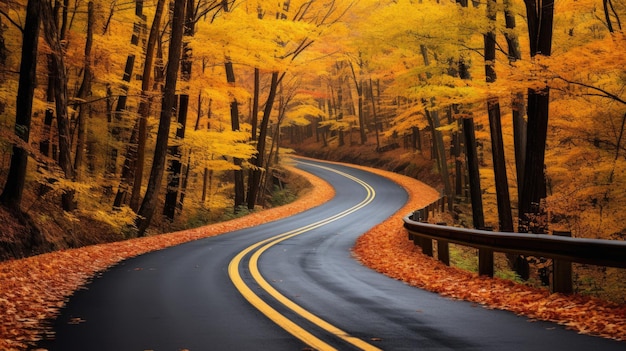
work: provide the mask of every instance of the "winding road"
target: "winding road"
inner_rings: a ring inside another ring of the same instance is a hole
[[[350,250],[356,238],[397,211],[407,201],[407,195],[398,185],[382,177],[354,168],[308,160],[299,160],[297,166],[326,180],[336,188],[336,196],[328,203],[286,219],[181,245],[129,259],[104,272],[72,296],[54,324],[56,338],[42,342],[41,347],[51,350],[123,351],[160,350],[463,350],[625,350],[625,343],[581,335],[551,323],[533,322],[508,312],[484,309],[473,304],[449,299],[405,285],[362,266],[351,257]]]

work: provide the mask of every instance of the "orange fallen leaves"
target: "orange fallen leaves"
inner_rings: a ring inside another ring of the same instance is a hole
[[[579,332],[626,340],[626,306],[617,305],[589,297],[559,295],[500,279],[480,277],[472,273],[444,265],[423,255],[407,238],[407,234],[402,225],[402,217],[413,210],[431,202],[439,196],[436,191],[418,181],[389,172],[367,169],[392,179],[404,187],[410,193],[410,199],[406,206],[397,213],[359,239],[353,253],[365,264],[383,273],[412,285],[451,297],[475,302],[489,308],[509,310],[535,319],[555,321]],[[50,253],[19,260],[0,262],[0,350],[28,350],[45,334],[52,335],[53,331],[47,330],[43,322],[54,318],[70,295],[98,272],[102,271],[124,259],[196,239],[212,236],[286,217],[324,203],[334,195],[333,189],[325,182],[297,169],[291,169],[310,181],[315,188],[292,204],[249,215],[245,217],[209,226],[173,233]]]
[[[502,279],[484,277],[453,267],[449,267],[425,255],[408,239],[407,233],[402,226],[402,217],[416,209],[425,206],[439,196],[419,181],[392,173],[381,171],[373,171],[394,180],[409,191],[409,202],[399,212],[358,239],[353,251],[354,255],[364,264],[378,271],[414,286],[438,293],[444,296],[475,302],[487,308],[507,310],[534,319],[555,322],[582,333],[606,337],[626,341],[626,305],[621,305],[586,296],[553,294],[544,289],[539,289]]]
[[[98,272],[102,271],[124,259],[189,241],[216,235],[286,217],[322,204],[334,196],[334,190],[324,181],[300,170],[293,168],[291,171],[307,178],[315,190],[309,192],[291,204],[274,208],[222,223],[184,231],[80,248],[49,253],[18,260],[0,262],[0,350],[6,351],[31,349],[43,334],[53,334],[43,323],[54,318],[70,295]],[[82,319],[74,319],[73,323],[82,323]]]

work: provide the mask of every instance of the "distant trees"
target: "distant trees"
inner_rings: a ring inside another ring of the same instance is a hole
[[[513,230],[512,213],[519,217],[519,231],[546,232],[548,223],[558,223],[558,229],[572,216],[562,214],[551,218],[546,215],[560,206],[553,187],[571,188],[557,171],[567,167],[551,148],[564,143],[573,143],[580,152],[591,144],[578,145],[574,130],[588,130],[581,125],[565,128],[564,123],[581,114],[568,110],[564,101],[577,101],[574,106],[597,106],[590,96],[605,96],[608,91],[590,82],[599,80],[588,72],[603,72],[614,77],[600,84],[618,89],[614,78],[623,75],[612,62],[624,62],[610,55],[623,49],[623,34],[620,21],[626,9],[610,1],[603,2],[602,11],[590,3],[564,3],[505,0],[502,4],[493,0],[483,4],[460,1],[456,6],[451,2],[422,2],[398,1],[384,5],[361,1],[359,8],[367,8],[366,22],[349,22],[349,30],[356,34],[345,47],[347,54],[369,63],[368,74],[383,77],[381,93],[407,103],[394,106],[380,106],[383,114],[393,109],[396,117],[385,132],[387,138],[409,137],[414,141],[424,133],[432,147],[417,152],[437,155],[444,144],[444,162],[437,158],[437,167],[442,176],[441,185],[445,194],[452,196],[452,187],[445,185],[446,174],[454,175],[456,184],[466,184],[466,174],[477,190],[472,198],[485,197],[485,225],[491,226],[497,223],[500,230]],[[622,144],[624,112],[606,112],[614,119],[605,123],[606,130],[613,130],[613,145]],[[475,128],[464,122],[465,138],[457,139],[454,134],[461,130],[456,119],[468,122],[471,116],[475,123],[477,144],[471,146],[473,138],[466,133]],[[468,173],[445,171],[442,165],[460,160],[470,169]],[[453,119],[440,119],[440,126],[433,125],[433,115],[449,108]],[[555,6],[560,6],[558,31],[553,31]],[[467,156],[457,153],[460,141],[468,145]],[[472,176],[475,157],[482,176]],[[596,199],[592,203],[602,204],[601,213],[606,211],[608,201]],[[341,95],[359,94],[357,84]],[[551,53],[555,35],[559,50],[556,57]],[[485,62],[482,73],[474,63],[477,59]],[[481,215],[476,215],[474,225],[482,226]],[[517,191],[509,195],[513,182],[517,182]],[[612,182],[616,173],[610,171],[607,179]],[[563,135],[563,127],[573,134]],[[343,145],[339,136],[335,145]],[[454,153],[446,149],[454,144]],[[473,210],[481,211],[476,202]],[[591,85],[580,84],[586,79]],[[505,15],[498,19],[499,10]],[[554,158],[547,160],[546,152]],[[335,71],[329,67],[327,75]],[[489,124],[489,132],[482,128]],[[576,194],[584,191],[571,189]]]
[[[304,126],[327,147],[360,145],[381,153],[406,145],[405,161],[421,154],[430,161],[452,206],[454,199],[474,198],[475,226],[498,224],[502,230],[511,230],[513,213],[520,218],[520,231],[542,232],[545,228],[531,223],[548,210],[566,219],[566,200],[554,195],[553,187],[566,187],[557,170],[583,162],[572,155],[586,147],[600,150],[597,162],[607,166],[606,178],[594,179],[587,171],[576,172],[606,195],[598,196],[570,187],[569,191],[587,199],[587,206],[600,208],[604,219],[610,201],[623,196],[613,188],[622,183],[625,117],[620,82],[623,75],[623,5],[608,0],[596,9],[591,1],[583,0],[570,9],[566,3],[508,0],[480,3],[463,1],[349,1],[326,0],[254,1],[186,0],[180,50],[172,47],[174,13],[167,14],[168,4],[160,0],[147,7],[142,0],[127,5],[107,0],[63,4],[59,2],[17,0],[0,4],[0,58],[5,68],[0,81],[0,143],[12,157],[0,174],[6,181],[0,201],[10,208],[19,209],[24,188],[35,183],[38,197],[58,197],[66,211],[126,220],[138,213],[137,225],[143,233],[154,209],[162,206],[168,225],[181,225],[197,216],[214,218],[226,210],[253,208],[264,200],[283,131],[289,130],[294,140],[305,140]],[[555,145],[571,147],[571,159],[554,153]],[[180,66],[176,76],[170,69],[180,51]],[[586,120],[586,115],[602,116],[587,124],[568,122]],[[553,20],[554,6],[560,6],[561,23]],[[152,167],[149,178],[143,168]],[[162,167],[167,177],[158,177]]]

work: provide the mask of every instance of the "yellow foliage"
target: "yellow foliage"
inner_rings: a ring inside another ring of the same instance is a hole
[[[311,124],[307,117],[320,118],[318,117],[327,118],[327,113],[314,106],[309,104],[298,104],[298,105],[290,107],[288,111],[285,114],[285,123],[294,125],[305,126]]]

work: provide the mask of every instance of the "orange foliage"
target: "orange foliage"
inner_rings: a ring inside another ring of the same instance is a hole
[[[626,305],[621,305],[586,296],[574,295],[551,294],[546,290],[515,283],[505,279],[483,277],[461,269],[447,266],[436,260],[422,254],[421,249],[408,240],[407,232],[402,226],[402,217],[414,210],[423,207],[436,199],[424,184],[414,179],[388,172],[372,170],[377,173],[381,173],[402,185],[409,193],[410,198],[405,207],[385,222],[374,228],[357,240],[353,252],[362,263],[380,272],[414,286],[441,294],[445,296],[477,303],[489,308],[506,310],[535,319],[555,322],[582,333],[601,336],[626,341]]]
[[[267,210],[229,221],[199,228],[167,234],[55,252],[18,260],[0,262],[0,350],[26,350],[40,339],[42,333],[52,333],[44,326],[43,321],[53,319],[72,293],[87,282],[95,274],[127,258],[190,241],[253,226],[292,215],[322,204],[334,196],[334,190],[326,182],[292,167],[291,171],[307,178],[316,191],[310,191],[292,204]]]
[[[532,318],[557,322],[580,332],[622,340],[626,340],[626,306],[618,305],[589,297],[560,295],[501,279],[480,277],[473,273],[446,266],[435,260],[425,256],[407,238],[407,234],[402,225],[402,217],[414,209],[424,206],[438,197],[437,192],[419,181],[392,173],[368,168],[368,170],[392,179],[408,190],[410,197],[409,202],[396,214],[358,239],[353,252],[364,264],[385,274],[417,287],[436,292],[445,296],[476,302],[486,307],[507,310]],[[97,273],[127,258],[197,239],[216,235],[282,218],[322,204],[334,196],[332,188],[323,181],[297,169],[291,170],[306,178],[316,187],[294,203],[214,225],[173,233],[50,253],[19,260],[0,262],[0,350],[24,350],[30,347],[45,333],[51,333],[42,322],[54,318],[70,295]]]

